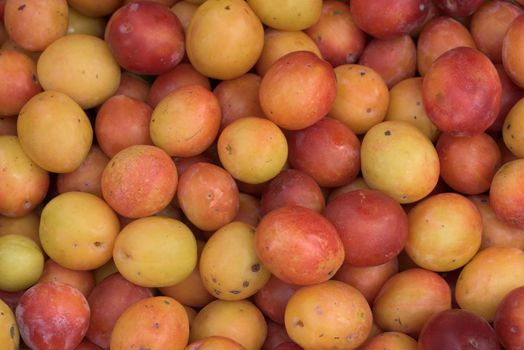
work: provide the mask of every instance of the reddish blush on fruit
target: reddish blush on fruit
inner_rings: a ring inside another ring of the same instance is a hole
[[[432,64],[423,81],[423,100],[428,116],[440,130],[458,136],[469,136],[484,132],[496,119],[500,110],[501,88],[501,83],[494,65],[485,55],[478,50],[466,47],[458,47],[443,54]]]
[[[337,91],[335,74],[332,66],[328,63],[309,51],[296,51],[283,56],[272,65],[262,79],[259,92],[260,103],[265,115],[276,124],[284,129],[297,130],[305,128],[314,124],[327,115],[335,100]]]
[[[470,348],[482,350],[496,350],[500,349],[499,343],[495,332],[489,323],[484,319],[468,311],[460,309],[449,309],[441,312],[433,316],[426,324],[420,334],[419,339],[419,345],[418,349],[423,350],[460,349]]]
[[[372,39],[366,46],[358,62],[360,64],[371,68],[381,75],[389,89],[402,80],[409,78],[414,77],[417,69],[416,48],[413,38],[409,35],[401,36],[386,40]]]
[[[439,174],[451,188],[460,193],[469,195],[480,194],[488,190],[494,175],[500,164],[501,160],[501,154],[498,146],[491,136],[485,133],[478,134],[467,137],[454,136],[450,134],[443,133],[440,136],[436,145],[436,149],[439,156],[441,173]]]
[[[383,264],[397,256],[404,247],[408,234],[408,219],[406,213],[399,203],[379,191],[371,190],[356,190],[341,195],[328,203],[323,214],[335,227],[340,236],[344,246],[345,254],[345,262],[355,266],[373,266]]]
[[[313,178],[302,171],[294,169],[286,169],[270,181],[262,193],[260,204],[260,213],[262,216],[274,209],[284,206],[289,206],[296,205],[306,207],[321,213],[325,206],[325,200],[321,188]]]
[[[151,118],[152,108],[144,102],[125,95],[117,95],[110,98],[104,102],[98,111],[95,121],[95,134],[99,145],[102,150],[108,157],[112,157],[125,148],[134,145],[152,145],[150,134],[149,125]]]
[[[356,178],[360,169],[360,141],[352,130],[340,121],[330,118],[323,118],[323,119],[305,129],[288,132],[287,136],[289,148],[289,162],[292,167],[302,171],[310,176],[322,187],[338,187],[349,183]]]
[[[105,31],[105,38],[108,43],[115,58],[124,69],[138,74],[151,75],[157,75],[167,72],[172,69],[182,60],[185,51],[184,44],[184,35],[181,23],[173,12],[164,5],[149,1],[126,4],[121,7],[111,15]]]
[[[515,289],[508,293],[500,303],[497,308],[493,324],[496,333],[502,345],[507,349],[518,349],[524,342],[524,292],[524,286]]]
[[[323,58],[335,67],[344,64],[351,64],[356,63],[363,51],[366,43],[365,33],[356,25],[352,18],[349,5],[344,2],[331,0],[324,0],[322,6],[322,12],[318,21],[313,25],[304,30],[316,43]]]
[[[89,326],[90,310],[86,299],[80,291],[68,285],[60,283],[38,283],[25,292],[16,308],[16,317],[22,339],[31,349],[54,350],[59,349],[72,350],[80,344]]]
[[[110,344],[111,333],[116,322],[122,313],[131,305],[143,299],[148,298],[153,296],[152,290],[145,287],[138,286],[128,281],[119,273],[114,273],[106,278],[97,285],[87,299],[91,310],[91,315],[89,327],[86,334],[86,338],[102,348],[107,349]]]
[[[211,87],[209,79],[194,69],[192,65],[188,63],[180,63],[171,70],[157,76],[152,84],[147,97],[147,103],[154,109],[162,99],[172,92],[179,88],[190,85],[200,85],[208,90],[212,89]]]
[[[409,34],[420,26],[425,19],[429,9],[429,0],[409,0],[405,1],[395,0],[394,1],[388,0],[371,1],[363,0],[351,0],[350,4],[351,14],[357,26],[367,33],[376,38],[381,39],[388,39],[405,34]]]
[[[176,166],[172,159],[164,151],[157,147],[148,145],[134,145],[126,148],[115,155],[107,165],[102,175],[101,186],[104,199],[119,214],[129,218],[139,218],[154,214],[167,206],[172,200],[176,190],[178,179]]]
[[[289,206],[275,209],[263,217],[256,230],[256,246],[257,254],[268,269],[281,280],[292,284],[305,285],[318,283],[329,280],[342,265],[344,258],[344,250],[342,242],[334,226],[322,215],[310,209],[296,206]],[[258,265],[252,268],[259,269]]]
[[[254,301],[258,308],[271,320],[280,324],[284,324],[284,316],[287,303],[296,290],[301,287],[287,283],[272,275],[267,283],[254,295]]]

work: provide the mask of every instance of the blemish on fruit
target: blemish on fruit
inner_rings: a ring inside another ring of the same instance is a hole
[[[226,10],[230,10],[230,6],[228,5],[223,8]]]
[[[153,324],[153,327],[157,329],[160,328],[160,323],[156,322]]]
[[[334,337],[335,340],[339,340],[341,338],[337,336]]]
[[[391,131],[390,130],[386,130],[384,133],[385,136],[390,136],[391,135]]]
[[[25,9],[26,5],[27,4],[23,4],[18,7],[18,11],[23,11]]]
[[[506,127],[507,131],[508,130],[511,128],[511,124],[508,124]]]
[[[367,73],[364,71],[360,71],[359,75],[360,73],[360,76],[363,76]]]
[[[38,80],[35,74],[32,74],[32,77],[31,77],[34,83],[38,83]]]
[[[325,335],[323,333],[319,335],[319,338],[323,337]]]
[[[332,276],[334,273],[334,271],[332,270],[327,273],[328,276]]]
[[[236,290],[232,290],[230,291],[228,292],[235,295],[240,294],[240,291]]]
[[[216,289],[213,290],[213,291],[216,296],[217,294],[217,296],[221,294],[221,291],[220,291]]]
[[[139,350],[150,350],[150,348],[144,346],[140,346]]]
[[[15,326],[13,325],[11,325],[9,332],[10,333],[10,337],[13,339],[14,339],[15,333]]]
[[[300,328],[304,327],[304,324],[302,320],[298,319],[296,321],[295,319],[294,326],[297,327],[302,327]]]
[[[230,144],[227,144],[225,147],[225,149],[229,155],[232,155],[232,148]]]
[[[93,244],[97,247],[101,247],[102,246],[102,242],[99,241],[95,241]]]
[[[251,271],[254,272],[258,272],[260,269],[260,265],[258,262],[257,264],[253,264],[251,267]]]
[[[242,285],[245,289],[246,288],[249,286],[249,282],[248,281],[244,281]]]
[[[164,300],[163,303],[169,305],[170,305],[170,302],[168,300]]]

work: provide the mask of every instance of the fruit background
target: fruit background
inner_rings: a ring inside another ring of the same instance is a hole
[[[0,0],[0,350],[243,350],[385,350],[524,349],[524,0],[475,0]]]

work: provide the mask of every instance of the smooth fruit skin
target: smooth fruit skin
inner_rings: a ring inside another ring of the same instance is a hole
[[[15,136],[7,135],[0,135],[0,166],[3,170],[0,174],[0,214],[8,217],[15,218],[22,217],[31,213],[37,205],[43,201],[49,188],[50,180],[49,173],[38,165],[27,156],[23,149],[19,139]]]
[[[157,296],[140,300],[129,307],[118,319],[111,334],[110,349],[115,350],[141,349],[160,350],[183,350],[188,343],[189,333],[189,322],[187,314],[182,305],[177,301],[171,298],[162,296]]]
[[[524,229],[524,213],[521,208],[524,202],[524,159],[517,159],[506,163],[498,169],[493,178],[490,188],[489,201],[492,208],[498,218],[512,226],[520,229]]]
[[[426,197],[435,187],[438,181],[440,168],[438,156],[434,146],[428,138],[414,126],[402,121],[387,121],[376,125],[367,132],[363,139],[361,146],[361,168],[364,180],[370,188],[381,191],[401,203],[411,203]]]
[[[19,348],[20,340],[20,336],[14,313],[6,303],[0,298],[0,343],[2,347],[2,350],[15,350]]]
[[[523,315],[524,307],[524,287],[518,287],[507,294],[498,306],[496,312],[493,324],[496,332],[502,345],[509,350],[518,350],[524,342],[524,319]]]
[[[110,260],[115,240],[120,230],[120,225],[116,213],[99,197],[89,193],[79,192],[67,192],[57,196],[47,203],[42,211],[39,232],[41,242],[45,252],[58,263],[67,268],[81,270],[91,270],[101,266]]]
[[[320,16],[322,5],[322,0],[312,0],[305,2],[298,0],[288,0],[284,1],[276,0],[248,0],[247,2],[263,23],[269,27],[277,29],[290,31],[295,30],[302,30],[308,28],[316,22]]]
[[[248,4],[241,0],[211,0],[201,4],[193,15],[186,33],[186,49],[189,60],[196,70],[208,77],[224,80],[237,78],[246,73],[254,66],[262,51],[264,40],[264,32],[262,24]]]
[[[455,296],[457,303],[461,308],[471,312],[481,317],[490,322],[494,319],[497,307],[505,296],[514,289],[524,285],[524,251],[513,247],[488,247],[477,254],[461,271],[455,287]]]
[[[296,291],[287,304],[285,312],[285,327],[292,340],[305,349],[311,349],[326,350],[335,348],[340,349],[354,349],[365,341],[372,328],[372,313],[367,301],[357,289],[342,282],[336,281],[329,281],[315,285],[303,287]]]
[[[404,247],[408,236],[408,219],[406,213],[399,203],[381,192],[372,190],[356,190],[340,195],[329,203],[323,213],[325,217],[333,223],[343,242],[345,251],[345,262],[355,266],[374,266],[386,263],[396,257]]]
[[[36,75],[36,65],[28,56],[18,51],[3,49],[0,53],[0,85],[0,116],[12,116],[18,114],[23,105],[34,95],[42,91],[42,89]]]
[[[499,113],[502,88],[496,68],[486,55],[475,49],[464,47],[458,47],[444,53],[432,64],[423,81],[423,101],[429,118],[442,131],[458,136],[469,136],[484,132],[496,119]]]
[[[125,69],[138,74],[151,75],[159,75],[172,69],[182,60],[185,51],[184,44],[184,35],[182,26],[176,15],[166,6],[151,1],[143,1],[126,4],[113,13],[106,27],[105,38],[117,62]]]
[[[259,96],[261,107],[266,117],[282,128],[290,130],[299,130],[313,125],[327,115],[336,99],[337,87],[336,77],[332,66],[310,51],[295,51],[285,55],[272,64],[262,79],[259,92]]]
[[[179,221],[171,218],[159,216],[152,216],[133,221],[122,229],[115,242],[113,253],[113,259],[120,273],[128,280],[138,285],[146,287],[163,287],[170,286],[182,281],[190,275],[196,265],[197,259],[197,249],[196,240],[191,231],[186,225]]]
[[[426,324],[419,337],[419,350],[462,349],[497,350],[500,349],[499,343],[495,332],[489,323],[484,319],[470,312],[460,309],[451,309],[439,313],[433,316]]]
[[[334,226],[322,215],[310,209],[296,206],[289,206],[276,209],[264,216],[258,226],[255,237],[257,254],[268,269],[279,278],[291,284],[306,285],[324,282],[332,277],[344,262],[344,250],[342,242]]]
[[[351,0],[350,5],[351,13],[354,21],[362,30],[376,38],[381,39],[388,39],[405,34],[409,34],[421,25],[426,17],[429,9],[429,1],[425,0],[415,0],[401,1],[397,0],[393,1],[389,0],[370,1],[364,0]]]
[[[10,292],[22,291],[36,283],[40,277],[42,273],[44,265],[44,256],[39,246],[30,238],[19,235],[11,234],[0,237],[0,274],[3,276],[0,280],[0,290]]]
[[[34,162],[47,171],[59,173],[65,173],[73,171],[78,168],[87,155],[92,145],[93,135],[93,130],[87,115],[78,103],[64,93],[56,91],[44,91],[32,97],[21,109],[17,122],[17,131],[20,143],[24,151]]]
[[[102,173],[101,187],[104,200],[120,215],[130,218],[139,218],[153,215],[166,207],[174,197],[178,182],[178,176],[175,163],[167,153],[158,147],[149,145],[135,145],[126,148],[117,153],[110,161]]]
[[[119,85],[121,74],[121,69],[111,52],[109,47],[105,41],[95,36],[82,34],[71,34],[63,37],[55,41],[44,50],[38,59],[37,68],[38,78],[44,90],[54,90],[67,94],[84,109],[92,108],[101,104],[115,93]]]
[[[247,224],[236,221],[225,225],[213,234],[204,246],[199,263],[201,277],[205,287],[218,298],[224,300],[239,300],[247,298],[253,295],[266,284],[271,275],[268,269],[260,263],[255,247],[255,228]],[[259,270],[251,268],[257,264],[261,265]]]
[[[61,283],[38,283],[26,291],[20,300],[15,312],[17,321],[23,341],[32,349],[47,350],[61,349],[66,350],[73,350],[80,344],[88,328],[90,315],[89,305],[82,293],[75,288]]]

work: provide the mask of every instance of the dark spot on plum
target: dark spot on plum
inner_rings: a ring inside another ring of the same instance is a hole
[[[507,131],[508,130],[511,128],[511,124],[508,124],[506,127]]]
[[[25,9],[26,5],[27,4],[23,4],[18,7],[18,11],[23,11]]]
[[[115,165],[114,161],[111,165],[111,167],[112,169]]]
[[[391,135],[391,131],[390,130],[386,130],[384,133],[385,136],[390,136]]]
[[[102,242],[99,241],[95,241],[93,244],[97,247],[101,247],[102,246]]]
[[[514,139],[515,138],[514,134],[511,134],[511,138]]]
[[[302,320],[298,320],[297,321],[296,320],[294,324],[296,327],[300,327],[303,328],[304,326],[304,324]]]
[[[244,281],[242,285],[243,285],[244,288],[247,288],[249,285],[249,281]]]
[[[251,271],[253,272],[257,272],[260,271],[260,265],[259,263],[255,263],[257,264],[253,264],[251,267]]]
[[[240,294],[240,291],[236,290],[232,290],[230,291],[228,292],[235,295]]]
[[[367,73],[364,71],[360,71],[359,75],[360,73],[360,76],[363,76]]]
[[[170,305],[170,302],[168,300],[164,300],[163,303],[167,305]]]
[[[226,10],[230,10],[230,6],[228,5],[223,8]]]
[[[413,116],[413,120],[414,118],[416,121],[417,117],[418,116]]]
[[[324,334],[320,334],[319,337],[320,338],[324,336]]]
[[[212,279],[212,282],[216,283],[217,281],[217,280],[214,276]]]
[[[421,101],[416,101],[416,105],[419,106],[421,105]]]
[[[15,326],[13,325],[11,325],[9,332],[10,334],[10,336],[13,340],[15,336]]]
[[[336,340],[340,339],[340,337],[336,336],[333,338]]]
[[[32,74],[31,79],[32,77],[32,79],[35,84],[38,83],[38,80],[35,74]]]
[[[395,318],[394,321],[397,322],[401,327],[402,325],[402,323],[399,317],[397,318]]]
[[[371,108],[367,108],[366,111],[367,113],[371,113],[372,111],[372,109]]]
[[[334,271],[332,270],[327,273],[328,276],[332,276],[334,273]]]
[[[151,350],[149,347],[141,346],[140,346],[139,350]]]
[[[157,329],[160,328],[160,323],[156,322],[153,324],[153,327]]]
[[[226,152],[230,155],[232,155],[232,148],[230,144],[227,144],[225,147]]]
[[[212,200],[214,196],[211,192],[208,192],[207,195],[208,200]]]
[[[77,118],[77,122],[80,123],[81,121],[81,119],[79,118]]]

